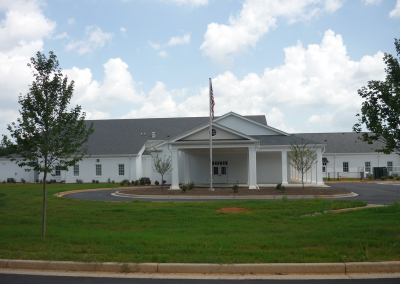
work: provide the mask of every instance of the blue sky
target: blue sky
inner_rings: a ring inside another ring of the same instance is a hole
[[[0,125],[1,133],[6,133],[6,125],[18,118],[18,95],[26,93],[33,78],[26,64],[36,52],[55,52],[66,75],[77,83],[72,104],[80,104],[90,119],[107,119],[153,117],[208,116],[208,78],[212,78],[216,102],[215,111],[217,116],[232,111],[242,114],[266,114],[269,125],[288,132],[313,132],[350,131],[362,102],[356,91],[370,80],[384,78],[383,52],[395,54],[394,38],[400,38],[400,1],[390,0],[265,0],[261,1],[173,0],[110,0],[50,1],[0,0]]]

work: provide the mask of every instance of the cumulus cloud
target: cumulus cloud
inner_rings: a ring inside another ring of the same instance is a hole
[[[120,29],[121,34],[125,37],[126,37],[126,28],[122,27]]]
[[[382,0],[363,0],[364,4],[368,5],[370,4],[374,5],[378,5],[380,4]]]
[[[166,44],[169,46],[171,46],[181,44],[188,44],[190,41],[190,33],[188,33],[181,37],[180,36],[172,37],[168,43]]]
[[[148,45],[152,48],[156,50],[159,50],[160,48],[160,44],[156,43],[153,43],[153,42],[149,40],[148,43]]]
[[[338,0],[326,0],[322,2],[318,0],[273,0],[269,1],[259,0],[246,0],[242,9],[236,16],[230,16],[228,25],[215,23],[210,23],[204,36],[204,41],[200,48],[204,54],[223,66],[228,67],[232,65],[235,56],[247,51],[249,46],[255,48],[257,43],[263,35],[267,33],[272,28],[277,27],[277,17],[285,17],[289,23],[305,20],[309,20],[324,11],[330,12],[334,12],[342,6],[342,1]]]
[[[71,25],[75,23],[75,19],[73,18],[68,18],[67,22],[69,22],[67,23]]]
[[[58,39],[69,38],[68,34],[65,32],[64,33],[56,35],[55,37],[54,35],[54,39]]]
[[[113,38],[113,33],[107,33],[102,31],[100,27],[95,25],[91,26],[87,26],[85,30],[86,36],[84,40],[76,41],[72,41],[66,46],[66,50],[71,51],[69,50],[74,50],[80,55],[93,52],[95,49],[103,47],[105,44]]]
[[[396,6],[395,6],[394,10],[392,10],[389,14],[390,17],[393,18],[400,18],[400,0],[397,0]]]
[[[208,0],[163,0],[165,1],[174,3],[180,5],[190,5],[195,6],[208,5]]]
[[[165,51],[161,51],[157,54],[161,57],[168,57],[169,56],[167,52]]]

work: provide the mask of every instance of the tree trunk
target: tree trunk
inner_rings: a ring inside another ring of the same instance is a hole
[[[302,170],[302,185],[304,191],[304,173]]]
[[[43,211],[42,228],[42,235],[43,239],[45,237],[46,225],[46,184],[47,172],[44,172],[43,185]]]
[[[163,191],[163,183],[164,185],[163,180],[163,174],[162,176],[162,181],[161,179],[162,187],[162,193]]]

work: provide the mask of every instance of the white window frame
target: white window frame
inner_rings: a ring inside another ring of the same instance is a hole
[[[365,167],[364,166],[364,171],[367,173],[371,173],[371,162],[369,161],[365,161],[364,165]],[[369,166],[367,166],[367,163],[369,163]]]
[[[347,172],[345,173],[349,173],[349,162],[345,161],[347,162],[343,162],[343,168],[342,169],[344,173]],[[345,164],[347,164],[347,170],[344,169],[346,169]]]
[[[95,175],[97,176],[102,176],[102,164],[96,164],[95,167]],[[100,175],[98,173],[98,168],[100,172]]]
[[[388,172],[392,172],[393,170],[393,161],[387,161],[387,170]],[[389,165],[390,162],[390,167]]]
[[[73,166],[73,176],[75,177],[79,177],[79,164],[77,164]]]
[[[125,164],[118,164],[118,175],[121,176],[125,176]],[[122,171],[122,175],[121,173]]]
[[[61,176],[61,171],[60,166],[56,166],[55,169],[55,176]]]

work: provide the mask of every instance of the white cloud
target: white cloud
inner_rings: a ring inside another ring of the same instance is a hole
[[[395,6],[394,10],[392,10],[389,14],[390,17],[393,18],[400,18],[400,0],[397,0],[396,6]]]
[[[156,50],[159,50],[160,48],[160,44],[156,43],[154,43],[149,40],[148,43],[149,46]]]
[[[168,43],[166,44],[169,46],[171,46],[179,44],[186,44],[190,43],[190,33],[188,33],[181,37],[180,36],[172,37]]]
[[[168,57],[169,56],[167,52],[165,51],[161,51],[157,54],[161,57]]]
[[[172,2],[179,5],[190,5],[195,6],[208,5],[208,0],[163,0],[166,1]]]
[[[107,111],[113,108],[119,103],[124,102],[141,103],[143,102],[144,94],[136,90],[137,83],[133,79],[128,70],[128,65],[119,58],[111,59],[104,65],[105,75],[102,83],[92,79],[92,74],[90,69],[81,69],[74,67],[69,70],[63,70],[63,73],[68,76],[68,78],[75,81],[75,89],[72,104],[82,105],[84,108],[93,113],[97,111]]]
[[[67,51],[74,50],[79,54],[82,55],[86,53],[92,53],[95,49],[103,47],[107,41],[111,41],[113,37],[113,33],[102,32],[101,28],[95,25],[91,26],[87,26],[85,31],[86,35],[86,39],[79,41],[71,41],[66,47]]]
[[[259,0],[246,0],[242,9],[238,15],[229,17],[229,25],[213,23],[209,24],[206,32],[204,36],[204,41],[200,48],[205,56],[209,56],[215,61],[223,66],[228,67],[233,64],[234,57],[241,53],[246,52],[249,46],[255,48],[257,43],[263,35],[267,33],[272,28],[277,26],[277,18],[282,17],[287,18],[288,22],[292,23],[303,20],[309,20],[324,11],[333,12],[340,8],[342,4],[342,0],[326,0],[322,2],[318,0],[273,0],[269,1]]]
[[[382,0],[363,0],[361,1],[365,3],[363,4],[370,5],[378,5],[380,4]]]
[[[69,22],[67,23],[71,25],[75,23],[75,19],[73,18],[68,18],[67,22]]]
[[[69,38],[68,34],[65,32],[64,33],[56,35],[55,37],[54,35],[54,39],[58,39]]]
[[[95,120],[105,119],[109,119],[111,118],[110,114],[106,112],[96,111],[91,112],[89,111],[83,110],[86,114],[86,119]]]
[[[127,29],[123,27],[121,27],[120,30],[121,34],[125,37],[126,37],[126,31]]]

